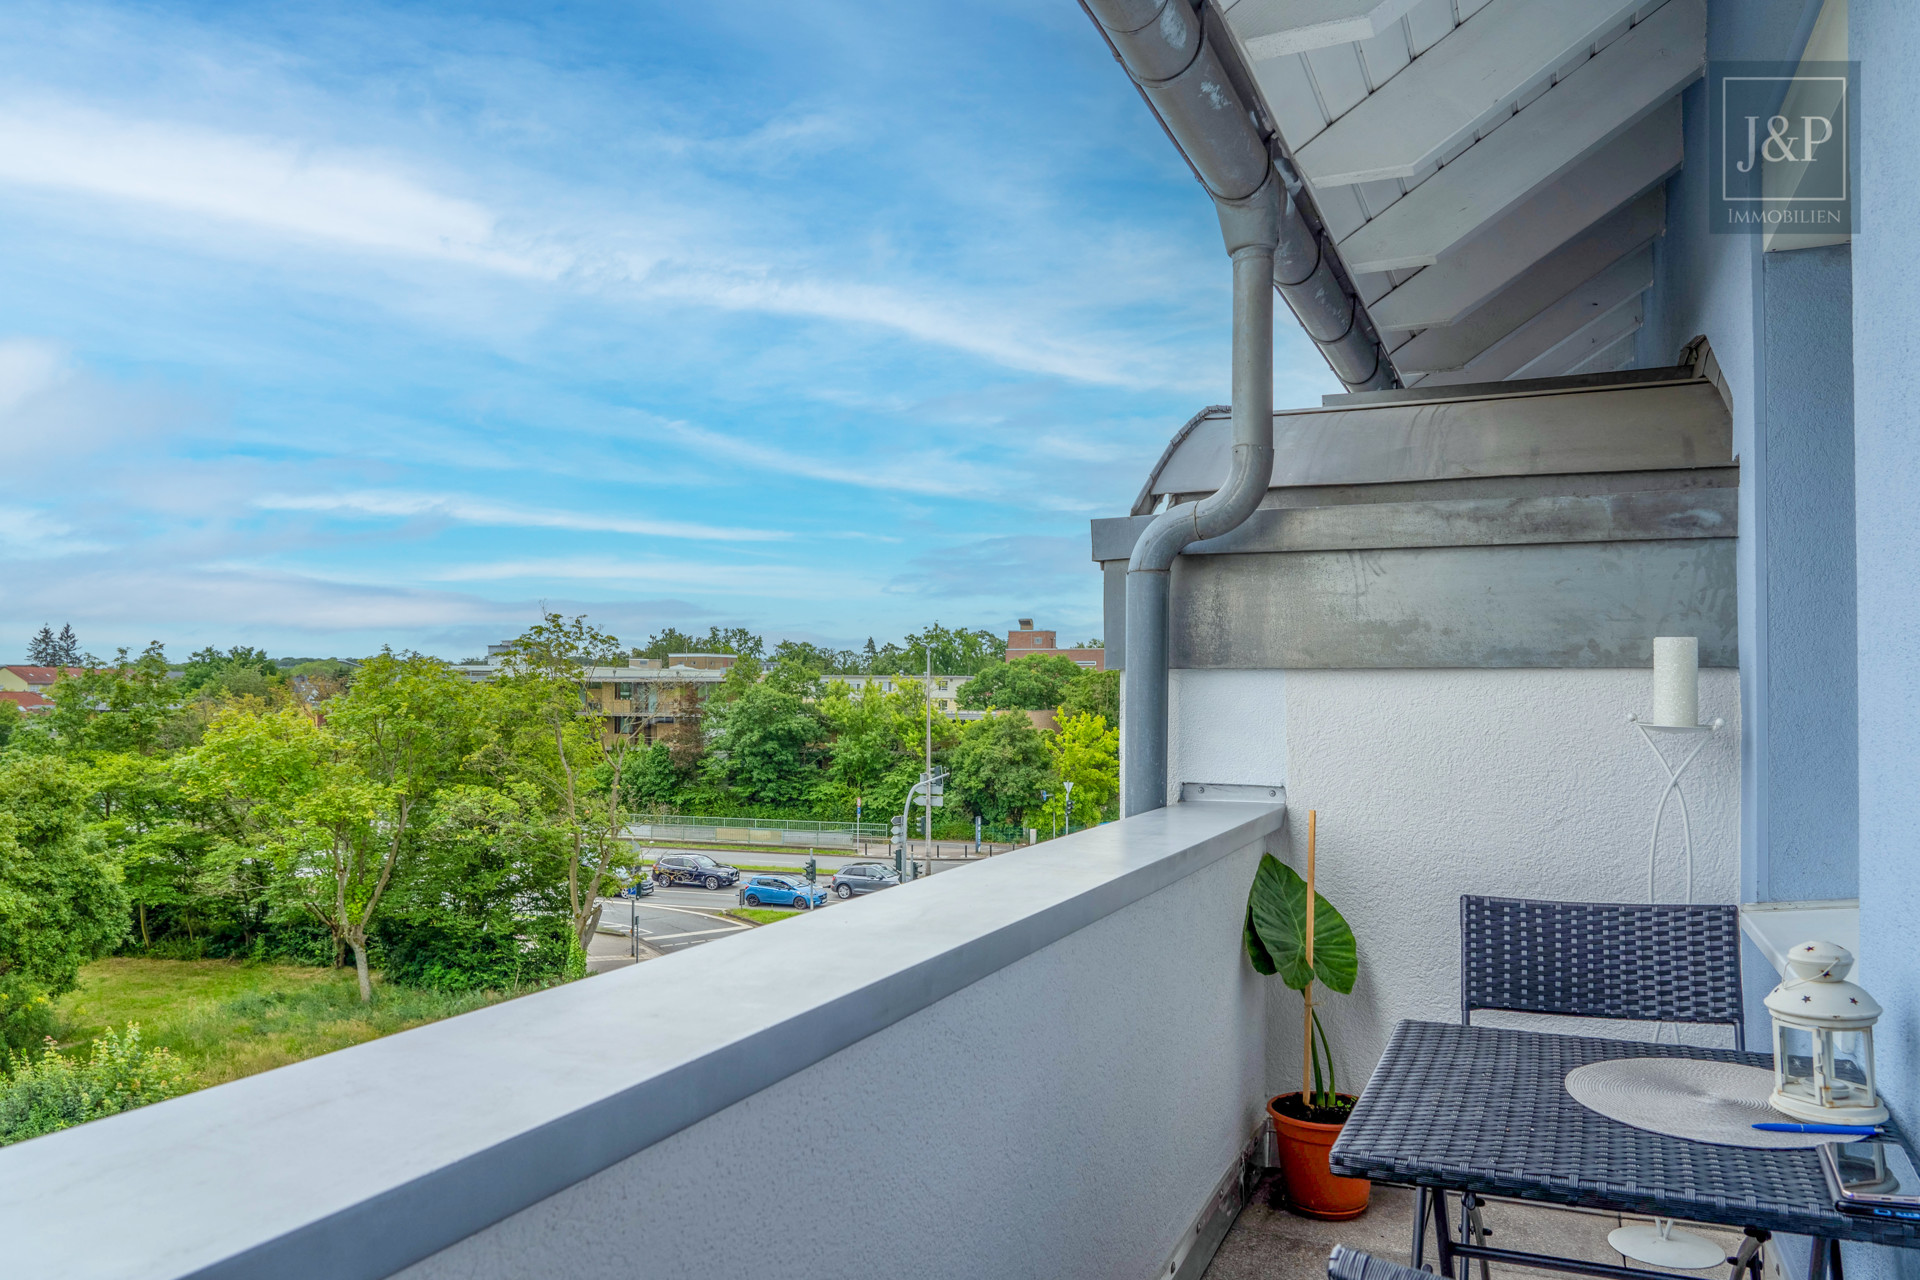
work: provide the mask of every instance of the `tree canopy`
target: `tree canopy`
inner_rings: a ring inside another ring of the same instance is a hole
[[[128,932],[128,902],[118,869],[102,838],[86,826],[88,788],[82,774],[56,756],[10,754],[0,758],[0,1041],[18,1048],[43,1035],[51,999],[73,989],[81,965],[110,951]]]
[[[1035,654],[985,668],[960,688],[957,700],[962,707],[969,709],[995,709],[1050,710],[1060,706],[1070,685],[1084,673],[1071,659],[1055,654]]]

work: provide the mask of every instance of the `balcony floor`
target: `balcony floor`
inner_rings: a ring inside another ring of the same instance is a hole
[[[1348,1222],[1327,1222],[1306,1218],[1270,1204],[1271,1181],[1261,1187],[1236,1220],[1208,1268],[1203,1280],[1310,1280],[1325,1276],[1328,1253],[1337,1242],[1404,1265],[1410,1247],[1414,1194],[1411,1189],[1376,1184],[1368,1213]],[[1623,1258],[1607,1246],[1606,1234],[1623,1223],[1646,1220],[1594,1212],[1549,1209],[1534,1205],[1499,1200],[1488,1202],[1485,1219],[1493,1235],[1489,1243],[1502,1247],[1607,1261],[1653,1272],[1661,1270]],[[1741,1233],[1720,1227],[1689,1225],[1688,1229],[1722,1242],[1728,1255],[1738,1250]],[[1493,1265],[1492,1276],[1566,1279],[1563,1273]],[[1670,1274],[1717,1278],[1725,1275],[1724,1268]],[[1428,1265],[1436,1262],[1429,1242]],[[1456,1199],[1449,1219],[1458,1217]]]

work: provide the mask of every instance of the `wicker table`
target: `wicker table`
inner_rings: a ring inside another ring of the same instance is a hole
[[[1749,1235],[1732,1274],[1746,1267],[1758,1278],[1758,1246],[1777,1230],[1828,1242],[1811,1250],[1810,1280],[1839,1279],[1839,1240],[1920,1248],[1920,1224],[1843,1215],[1834,1208],[1815,1150],[1723,1147],[1638,1130],[1590,1111],[1565,1092],[1564,1076],[1579,1065],[1626,1057],[1684,1057],[1771,1067],[1770,1055],[1403,1020],[1331,1152],[1336,1173],[1414,1184],[1419,1191],[1412,1266],[1421,1267],[1429,1215],[1433,1219],[1442,1273],[1452,1278],[1456,1256],[1628,1280],[1645,1280],[1646,1270],[1490,1248],[1469,1232],[1481,1196],[1494,1196],[1740,1227]],[[1448,1238],[1445,1191],[1463,1195],[1459,1239]]]

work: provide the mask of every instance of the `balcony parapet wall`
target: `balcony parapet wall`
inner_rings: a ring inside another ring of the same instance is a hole
[[[419,1262],[415,1275],[821,1275],[1142,1274],[1162,1271],[1258,1121],[1265,1030],[1263,992],[1239,950],[1243,896],[1258,854],[1284,821],[1283,804],[1197,802],[1173,806],[727,940],[0,1150],[0,1221],[12,1273],[80,1277],[385,1277]],[[874,1209],[843,1229],[829,1228],[830,1208],[854,1195]]]

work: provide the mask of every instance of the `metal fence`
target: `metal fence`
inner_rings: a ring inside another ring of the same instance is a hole
[[[853,848],[860,840],[886,842],[890,833],[886,823],[825,822],[798,820],[772,820],[717,816],[643,814],[624,829],[623,838],[635,841],[687,842],[812,847],[835,846]]]

